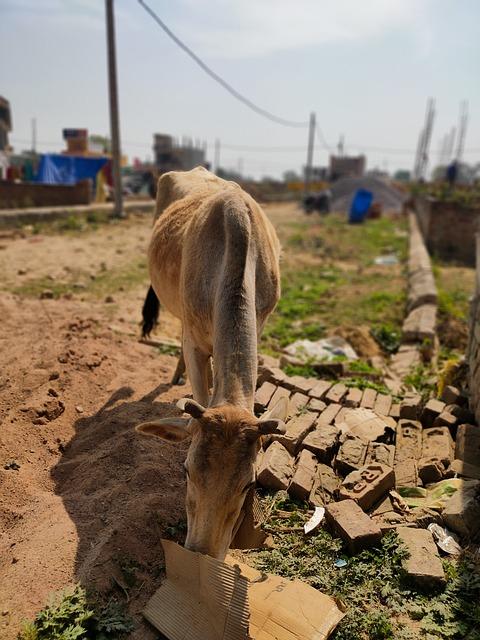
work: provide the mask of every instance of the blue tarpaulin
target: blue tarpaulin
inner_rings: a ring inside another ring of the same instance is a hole
[[[39,166],[35,181],[48,184],[64,184],[73,185],[81,180],[91,178],[94,184],[98,171],[110,160],[106,157],[89,157],[73,156],[57,154],[43,154],[41,157]]]

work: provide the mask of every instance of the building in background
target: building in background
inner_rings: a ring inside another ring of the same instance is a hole
[[[185,139],[181,145],[177,144],[171,135],[163,134],[154,134],[154,143],[153,147],[154,155],[154,163],[159,173],[163,173],[174,170],[182,170],[187,171],[199,166],[207,167],[206,156],[206,144],[198,141],[194,142],[190,139]]]
[[[365,174],[366,164],[366,158],[364,155],[356,156],[343,156],[345,155],[338,156],[330,155],[330,180],[334,181],[344,177],[361,177]]]
[[[10,148],[8,136],[12,129],[12,121],[11,117],[10,104],[8,100],[1,96],[0,97],[0,179],[5,179],[9,163]]]

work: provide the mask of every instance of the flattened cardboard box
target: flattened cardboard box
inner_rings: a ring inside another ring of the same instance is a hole
[[[165,556],[167,577],[163,584],[149,601],[143,613],[147,620],[170,640],[326,640],[344,615],[333,599],[298,580],[288,580],[275,575],[265,575],[231,558],[227,559],[228,564],[198,553],[189,551],[173,542],[162,540]]]

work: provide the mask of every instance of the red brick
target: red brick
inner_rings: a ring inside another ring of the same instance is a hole
[[[374,408],[373,408],[375,412],[383,416],[388,416],[392,403],[392,397],[388,395],[379,393],[375,401]]]
[[[380,542],[382,535],[380,528],[371,519],[367,514],[365,514],[356,502],[352,500],[344,500],[340,502],[326,505],[326,519],[327,523],[335,535],[337,535],[345,542],[350,553],[354,554],[362,550],[376,545]]]
[[[290,399],[289,410],[289,416],[293,417],[305,410],[310,400],[310,398],[304,394],[297,392],[292,395]]]
[[[397,527],[396,531],[401,541],[409,553],[409,556],[403,560],[403,565],[408,577],[421,587],[441,586],[445,584],[445,578],[442,563],[439,557],[436,545],[431,532],[426,529],[422,529],[406,527]]]
[[[445,403],[439,400],[435,399],[430,399],[425,406],[421,414],[421,421],[423,425],[427,427],[432,426],[435,419],[438,415],[440,415],[445,408]]]
[[[300,452],[297,461],[296,467],[288,489],[289,494],[300,500],[306,501],[308,500],[313,486],[317,464],[315,456],[309,451],[305,449]]]
[[[280,386],[279,386],[274,393],[271,398],[268,404],[268,408],[273,408],[279,400],[283,397],[287,398],[287,400],[289,400],[290,392],[286,389]]]
[[[308,411],[292,419],[287,422],[285,434],[273,436],[273,439],[281,443],[292,455],[296,454],[301,444],[308,433],[313,429],[317,416],[316,414]]]
[[[341,444],[335,460],[335,469],[343,475],[347,475],[349,473],[362,467],[364,463],[367,451],[367,443],[360,438],[346,432],[341,439]]]
[[[463,404],[464,400],[460,390],[450,385],[444,387],[440,400],[441,399],[446,405],[455,404]]]
[[[467,424],[459,425],[457,432],[455,454],[455,458],[473,465],[480,465],[480,427]]]
[[[368,510],[386,494],[390,490],[394,488],[395,484],[395,475],[392,468],[378,463],[372,463],[358,470],[351,473],[345,478],[339,491],[339,497],[342,499],[353,499],[361,506],[363,510]]]
[[[432,484],[441,480],[444,475],[445,467],[439,458],[421,458],[418,462],[418,473],[424,485]]]
[[[450,470],[458,475],[458,476],[468,478],[480,480],[480,459],[478,465],[474,465],[457,459],[452,462],[450,466]]]
[[[375,462],[392,467],[394,466],[395,446],[377,442],[371,442],[368,446],[367,454],[365,464],[369,464]]]
[[[264,409],[268,404],[271,398],[276,390],[276,386],[271,383],[266,381],[258,388],[255,394],[255,409]]]
[[[419,482],[418,475],[418,469],[417,460],[413,459],[406,459],[394,462],[395,479],[396,487],[413,487],[418,486]]]
[[[373,409],[377,395],[377,391],[370,388],[366,388],[363,393],[361,402],[360,403],[360,407],[366,408]]]
[[[341,405],[337,404],[331,404],[319,415],[319,424],[328,424],[333,423],[334,419],[341,409]]]
[[[400,403],[393,403],[390,409],[389,415],[395,419],[398,420],[400,417]]]
[[[320,413],[324,411],[326,409],[327,405],[323,401],[319,400],[316,398],[310,398],[310,403],[309,401],[308,409],[311,411]]]
[[[283,386],[297,392],[308,394],[308,393],[316,383],[318,381],[315,379],[308,379],[304,377],[295,375],[287,377],[282,381],[282,386]]]
[[[345,407],[351,408],[355,408],[359,406],[362,398],[363,393],[361,389],[357,388],[350,388],[345,399],[343,403]]]
[[[348,390],[346,386],[342,383],[338,383],[331,387],[330,389],[326,394],[325,398],[327,402],[336,403],[340,403],[346,395]]]
[[[319,380],[315,386],[309,391],[309,395],[313,397],[318,399],[323,400],[328,390],[332,387],[332,383],[328,381],[323,380]]]
[[[442,462],[445,467],[447,467],[453,459],[453,452],[454,446],[452,438],[447,427],[431,427],[423,430],[422,447],[422,458],[435,458]]]
[[[340,478],[335,474],[331,467],[321,463],[319,463],[317,467],[316,473],[309,501],[310,506],[324,506],[333,500],[340,486],[341,482]]]
[[[420,395],[406,397],[401,403],[400,406],[400,418],[405,419],[413,420],[417,420],[420,413],[422,399]]]
[[[420,459],[422,452],[422,426],[418,421],[402,419],[398,423],[397,430],[396,443],[395,462],[397,462],[408,459]]]
[[[338,444],[339,430],[337,426],[329,424],[317,424],[314,429],[304,439],[301,446],[313,452],[321,462],[330,463],[332,459]]]
[[[266,488],[277,490],[286,490],[289,484],[293,471],[293,459],[287,450],[278,442],[273,442],[264,454],[261,462],[257,477],[258,482]]]

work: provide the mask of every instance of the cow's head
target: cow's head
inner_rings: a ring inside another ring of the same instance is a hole
[[[190,414],[191,418],[168,418],[139,425],[135,429],[142,434],[159,437],[170,442],[179,442],[191,436],[191,441],[185,464],[187,476],[187,491],[186,504],[188,531],[185,546],[189,549],[213,556],[223,561],[233,537],[234,529],[248,491],[255,481],[255,461],[260,445],[260,438],[265,435],[284,432],[286,405],[284,399],[271,411],[259,420],[247,410],[229,405],[207,408],[190,399],[181,399],[177,405],[186,413]]]

